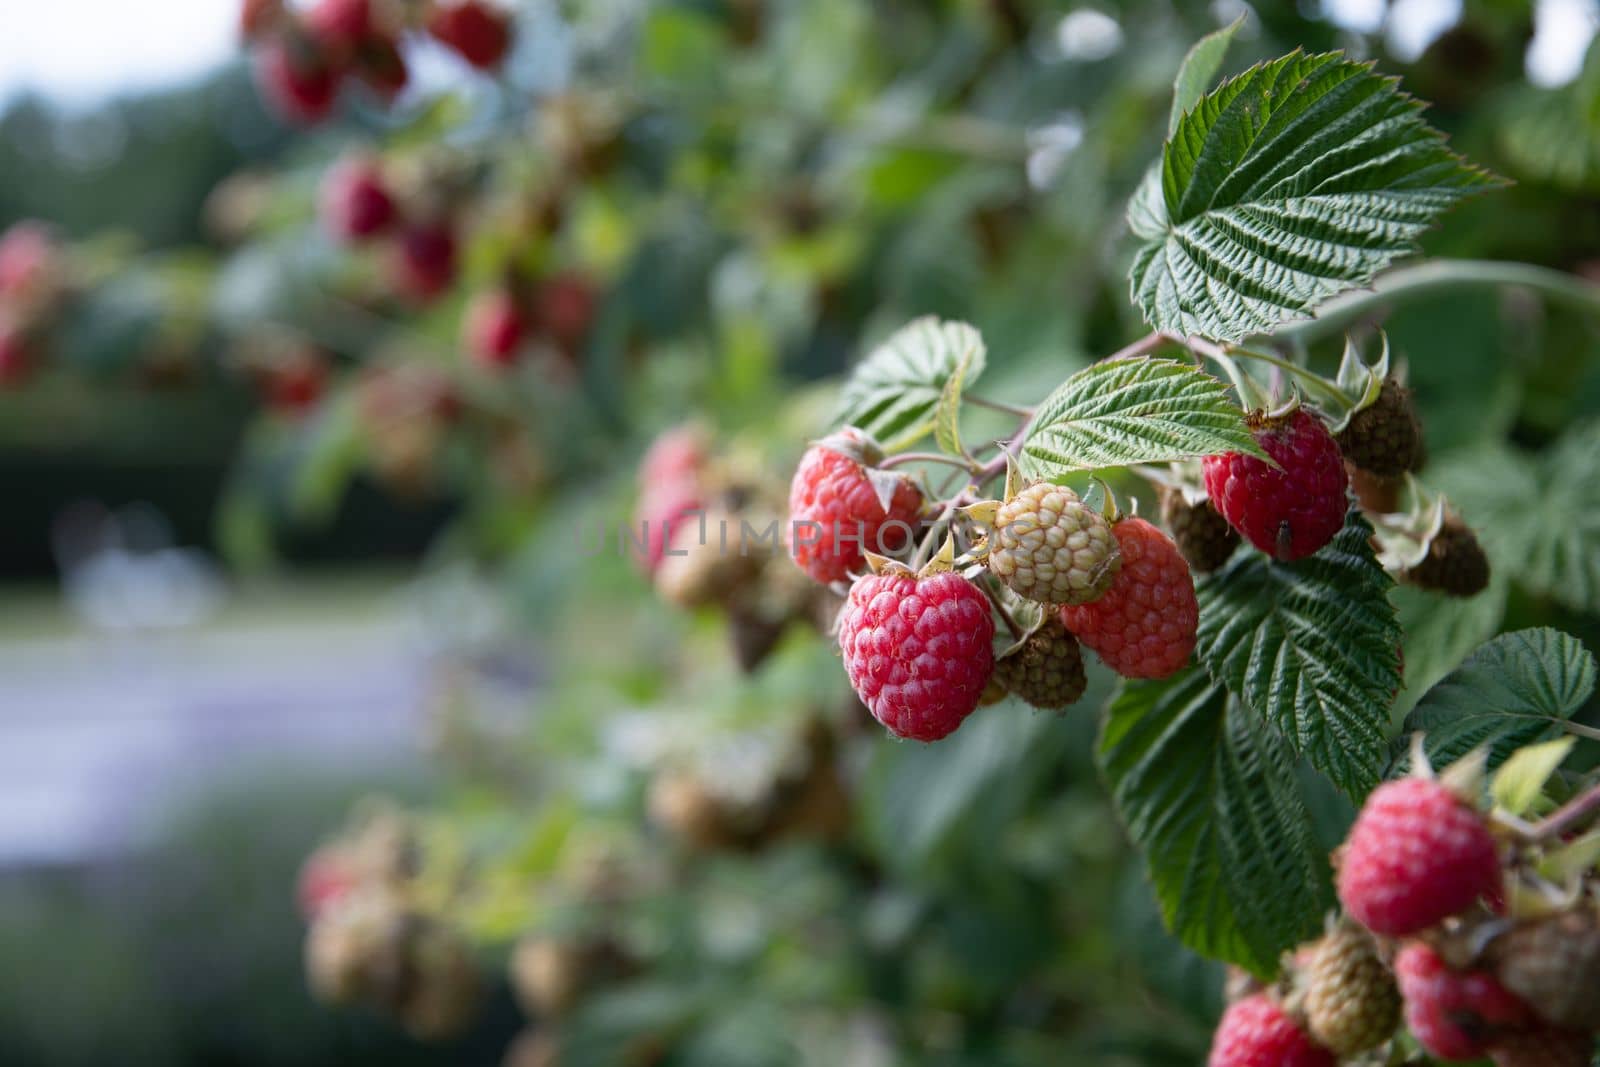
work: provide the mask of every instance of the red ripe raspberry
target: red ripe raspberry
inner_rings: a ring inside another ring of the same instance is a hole
[[[636,513],[635,544],[636,558],[645,572],[652,576],[662,563],[669,545],[673,545],[675,535],[683,528],[699,521],[695,513],[703,509],[702,493],[698,484],[690,479],[660,484],[648,489],[640,500]],[[674,552],[687,550],[682,537]],[[690,544],[698,543],[697,532]]]
[[[1207,1067],[1336,1067],[1337,1060],[1332,1053],[1314,1043],[1265,992],[1254,994],[1232,1004],[1224,1014],[1215,1033]]]
[[[1257,548],[1278,560],[1296,560],[1312,554],[1327,544],[1342,527],[1346,511],[1347,473],[1337,444],[1319,418],[1303,408],[1281,419],[1270,420],[1252,416],[1256,440],[1280,468],[1238,452],[1206,457],[1203,466],[1206,488],[1213,506]]]
[[[449,225],[442,223],[409,226],[403,234],[397,249],[394,268],[396,285],[402,294],[422,302],[431,301],[447,290],[453,282],[456,274],[457,244],[454,232]]]
[[[909,479],[901,479],[885,509],[861,462],[825,443],[815,445],[804,454],[792,481],[789,500],[791,553],[797,564],[820,583],[842,580],[864,564],[863,550],[887,555],[903,548],[916,528],[923,500],[920,492]],[[876,446],[858,431],[846,430],[845,435],[869,460],[877,454]]]
[[[436,8],[427,25],[428,32],[481,71],[497,67],[510,49],[513,31],[509,15],[480,0],[462,0],[456,3],[445,3]]]
[[[1526,1003],[1505,989],[1491,974],[1483,971],[1453,972],[1431,947],[1419,941],[1407,944],[1395,960],[1395,972],[1405,1003],[1406,1024],[1427,1053],[1445,1060],[1470,1060],[1486,1055],[1497,1041],[1530,1025],[1534,1017]]]
[[[900,737],[932,742],[951,734],[977,706],[992,673],[994,624],[988,599],[970,581],[956,573],[947,572],[920,579],[906,573],[869,575],[855,582],[839,617],[838,633],[847,674],[859,698],[890,732]]]
[[[378,162],[367,158],[357,157],[344,160],[330,170],[323,182],[320,199],[321,213],[324,225],[331,235],[342,241],[359,242],[381,234],[395,222],[398,212]]]
[[[1198,604],[1189,567],[1172,540],[1158,528],[1139,518],[1125,518],[1112,527],[1122,555],[1122,568],[1103,596],[1089,603],[1061,608],[1061,621],[1111,669],[1128,678],[1163,678],[1180,670],[1187,662],[1195,644],[1198,621]]]
[[[1347,913],[1376,933],[1393,937],[1410,936],[1464,911],[1482,897],[1492,897],[1500,891],[1501,875],[1495,843],[1482,816],[1446,787],[1434,781],[1413,778],[1386,783],[1371,793],[1352,827],[1339,862],[1338,894]]]
[[[481,364],[492,369],[502,369],[516,363],[527,329],[526,321],[513,294],[505,289],[497,289],[476,297],[468,309],[464,325],[465,343],[470,354]]]
[[[332,112],[340,85],[340,73],[321,50],[309,41],[295,37],[285,36],[266,41],[259,47],[256,57],[256,76],[263,93],[278,112],[291,121],[308,125],[322,121]]]

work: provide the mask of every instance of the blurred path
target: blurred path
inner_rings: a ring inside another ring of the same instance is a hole
[[[327,604],[281,605],[267,621],[240,619],[189,630],[115,635],[84,633],[39,637],[0,636],[0,863],[69,862],[119,850],[166,813],[171,803],[201,786],[269,763],[308,769],[373,769],[413,761],[421,726],[422,663],[398,605],[379,606],[369,589],[354,611],[347,600],[331,611]]]

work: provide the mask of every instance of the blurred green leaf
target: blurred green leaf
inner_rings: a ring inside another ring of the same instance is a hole
[[[1518,750],[1500,766],[1491,783],[1491,793],[1497,806],[1516,816],[1525,817],[1533,813],[1542,797],[1545,786],[1577,744],[1577,737],[1568,737],[1526,747]]]
[[[1522,586],[1581,612],[1600,609],[1600,479],[1588,474],[1600,470],[1600,418],[1570,428],[1554,447],[1534,458],[1496,445],[1453,456],[1429,473],[1429,480],[1440,486],[1478,532],[1495,568],[1504,568]]]

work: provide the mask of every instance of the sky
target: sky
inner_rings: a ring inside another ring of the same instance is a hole
[[[119,93],[168,87],[191,81],[236,55],[236,0],[0,0],[0,103],[22,90],[38,91],[68,107],[87,107]],[[1575,76],[1587,44],[1600,24],[1600,0],[1539,0],[1539,33],[1530,51],[1530,74],[1539,84],[1562,84]],[[1387,33],[1401,55],[1415,55],[1457,16],[1461,0],[1397,0]],[[1369,31],[1378,28],[1384,0],[1325,0],[1325,8],[1342,24]]]

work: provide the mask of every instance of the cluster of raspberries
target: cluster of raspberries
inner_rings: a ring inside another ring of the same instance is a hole
[[[1517,921],[1506,917],[1501,845],[1477,807],[1437,780],[1418,777],[1383,784],[1369,796],[1338,856],[1337,888],[1345,916],[1328,935],[1291,955],[1276,986],[1251,992],[1230,1004],[1214,1037],[1208,1067],[1329,1067],[1370,1053],[1392,1039],[1403,1022],[1425,1053],[1447,1063],[1491,1059],[1499,1067],[1589,1067],[1600,1026],[1600,912],[1588,897],[1555,913]]]
[[[929,741],[945,737],[998,688],[1041,708],[1063,708],[1080,698],[1086,685],[1080,643],[1125,677],[1167,677],[1186,665],[1194,645],[1199,612],[1189,567],[1167,534],[1138,517],[1109,521],[1066,488],[1042,483],[1027,487],[996,507],[985,561],[990,575],[1021,597],[1046,606],[1046,621],[997,660],[992,601],[975,581],[954,570],[918,576],[902,568],[861,576],[868,552],[891,553],[901,550],[916,530],[925,502],[915,483],[874,469],[882,451],[856,430],[813,446],[802,459],[791,486],[788,527],[794,561],[819,583],[852,581],[837,627],[847,673],[857,693],[876,718],[897,736]]]
[[[362,83],[383,101],[392,101],[408,84],[409,70],[400,46],[409,16],[408,8],[383,0],[319,0],[303,12],[282,0],[244,0],[240,18],[242,36],[254,45],[258,81],[267,100],[287,119],[310,125],[329,117],[347,78]],[[511,14],[484,0],[440,0],[424,6],[419,28],[480,70],[498,68],[510,49],[513,33]]]

